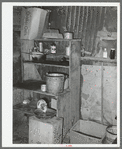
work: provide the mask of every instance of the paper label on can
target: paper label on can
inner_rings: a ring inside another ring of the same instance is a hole
[[[56,53],[56,46],[51,46],[51,53]]]
[[[64,33],[64,38],[67,39],[72,39],[72,33]]]
[[[66,47],[66,55],[69,56],[70,54],[70,46],[68,47]]]
[[[46,85],[41,85],[41,91],[46,92]]]
[[[104,58],[107,58],[107,52],[104,52],[103,55]]]

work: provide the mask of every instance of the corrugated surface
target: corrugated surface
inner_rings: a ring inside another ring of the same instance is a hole
[[[102,30],[103,25],[104,21],[104,18],[106,11],[107,8],[103,7],[97,7],[75,6],[68,6],[66,9],[66,17],[68,17],[64,20],[67,20],[66,23],[67,30],[74,33],[74,38],[82,38],[82,43],[86,50],[87,51],[92,51],[94,50],[95,42],[96,37],[95,37],[98,30]]]

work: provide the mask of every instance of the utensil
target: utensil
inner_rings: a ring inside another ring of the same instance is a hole
[[[38,101],[37,104],[37,109],[39,109],[43,112],[45,113],[47,110],[47,104],[45,100],[42,99]]]

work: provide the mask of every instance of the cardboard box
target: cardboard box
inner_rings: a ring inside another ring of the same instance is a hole
[[[39,119],[34,116],[30,116],[32,117],[29,117],[29,144],[61,144],[62,142],[62,118],[54,117],[50,119]]]
[[[21,19],[21,39],[26,39],[30,40],[38,38],[41,38],[44,30],[46,17],[48,12],[48,11],[38,8],[22,8]]]
[[[75,125],[71,128],[70,133],[70,143],[73,144],[102,144],[102,140],[104,139],[107,126],[91,121],[79,120],[79,122],[78,120],[76,124],[75,122]]]

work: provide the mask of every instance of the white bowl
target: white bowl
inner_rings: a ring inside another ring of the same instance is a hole
[[[31,55],[33,59],[35,59],[39,60],[44,54],[39,52],[32,52]]]

